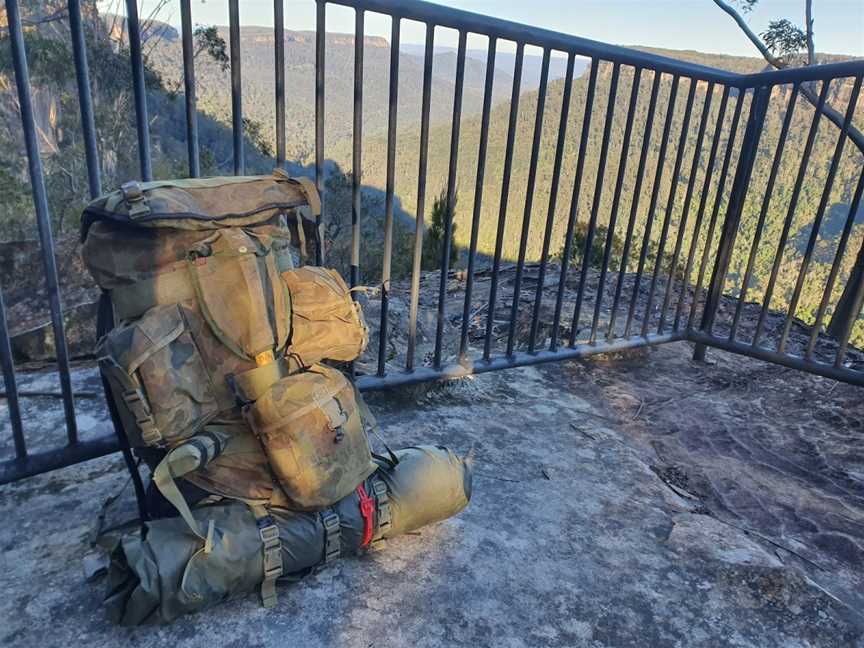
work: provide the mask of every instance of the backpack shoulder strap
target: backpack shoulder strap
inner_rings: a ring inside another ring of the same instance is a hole
[[[381,460],[388,464],[391,469],[398,465],[399,459],[385,441],[380,431],[380,427],[375,416],[371,411],[358,388],[352,383],[355,394],[355,398],[359,408],[364,427],[368,428],[385,448],[390,458],[384,457],[373,452],[372,454],[374,458]]]

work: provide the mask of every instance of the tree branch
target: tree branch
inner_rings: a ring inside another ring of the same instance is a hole
[[[805,0],[805,25],[807,45],[807,55],[808,65],[812,66],[816,63],[815,54],[815,49],[813,27],[812,0]]]
[[[23,17],[21,20],[22,24],[28,26],[41,26],[50,23],[66,19],[67,15],[67,9],[63,8],[58,10],[51,14],[41,17]],[[8,32],[8,26],[2,26],[0,29],[0,33]]]
[[[786,64],[780,59],[774,56],[760,38],[750,27],[738,11],[727,2],[723,0],[713,0],[715,4],[730,16],[737,24],[754,46],[758,49],[760,53],[767,62],[778,69],[786,68]]]
[[[755,32],[750,27],[738,11],[724,0],[713,0],[715,4],[731,17],[768,63],[778,69],[783,69],[789,66],[782,60],[773,55]],[[844,117],[841,113],[826,103],[822,107],[821,113],[838,128],[842,128]],[[848,131],[848,137],[864,155],[864,134],[854,126],[850,124]],[[817,94],[809,84],[801,84],[801,93],[814,108],[818,105],[818,99]],[[805,0],[808,11],[807,37],[808,41],[808,60],[810,57],[810,49],[813,43],[812,30],[811,0]],[[815,54],[813,60],[815,64]]]

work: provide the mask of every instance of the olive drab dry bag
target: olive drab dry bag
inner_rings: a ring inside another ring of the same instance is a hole
[[[113,542],[105,605],[110,620],[123,625],[163,623],[254,591],[268,584],[264,597],[273,595],[268,578],[279,572],[275,580],[296,580],[319,566],[385,540],[457,514],[468,505],[472,488],[471,462],[442,447],[420,446],[395,451],[400,463],[394,466],[381,464],[373,474],[331,508],[326,515],[272,507],[263,521],[253,509],[240,502],[223,502],[194,509],[196,524],[202,529],[213,526],[208,548],[179,517],[146,522],[147,534],[133,533]],[[271,555],[261,550],[265,543],[274,551]]]

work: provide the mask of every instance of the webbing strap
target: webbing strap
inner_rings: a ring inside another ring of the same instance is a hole
[[[302,221],[302,214],[300,219],[298,220],[297,227],[299,241],[300,261],[301,266],[306,264],[306,260],[308,255],[305,231]]]
[[[261,591],[262,605],[266,608],[274,607],[277,601],[276,584],[277,579],[283,575],[283,564],[281,550],[281,541],[279,535],[279,530],[266,507],[260,504],[248,503],[255,517],[262,543],[263,559],[263,577],[261,585]]]
[[[374,434],[384,447],[389,455],[389,459],[385,460],[390,464],[391,469],[400,463],[398,458],[386,442],[381,434],[379,425],[376,418],[363,398],[361,393],[358,388],[354,385],[355,398],[361,413],[361,418],[366,428]]]
[[[206,536],[202,533],[185,499],[176,484],[175,477],[172,473],[170,462],[170,451],[157,466],[153,473],[153,481],[161,493],[176,509],[194,534],[204,541],[204,552],[209,553],[212,549],[212,523]]]
[[[148,403],[138,383],[131,377],[109,356],[104,356],[98,359],[98,363],[103,374],[111,378],[121,386],[122,390],[121,397],[126,407],[131,414],[140,431],[143,442],[149,446],[157,446],[162,443],[163,437],[155,422]]]
[[[384,542],[385,536],[391,527],[391,512],[387,484],[382,480],[378,478],[373,478],[372,483],[372,489],[376,504],[378,521],[376,534],[372,544],[377,546]]]
[[[161,493],[176,509],[195,535],[204,540],[204,553],[208,553],[212,550],[214,526],[211,519],[206,535],[202,535],[199,527],[185,499],[177,486],[175,479],[205,466],[223,452],[228,441],[228,435],[213,430],[200,433],[167,453],[157,466],[153,473],[153,481]]]
[[[340,520],[338,515],[335,511],[327,509],[321,512],[321,517],[325,532],[324,553],[324,565],[329,564],[338,558],[341,553],[341,535]]]

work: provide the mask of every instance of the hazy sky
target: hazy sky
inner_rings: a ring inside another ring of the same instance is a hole
[[[754,55],[754,49],[732,21],[710,0],[437,0],[441,4],[616,44],[653,46],[733,54]],[[864,0],[814,0],[814,11],[816,43],[818,51],[864,56]],[[756,10],[747,17],[756,32],[764,29],[770,19],[787,18],[803,25],[803,0],[761,0]],[[311,0],[285,0],[286,29],[314,29],[316,4]],[[192,0],[193,22],[205,24],[228,24],[227,0]],[[241,25],[273,25],[273,0],[240,0]],[[328,4],[328,31],[353,32],[353,10]],[[389,35],[389,20],[366,14],[367,35]],[[423,42],[424,34],[422,26],[408,22],[403,25],[402,42]],[[164,11],[163,18],[172,24],[179,24],[179,3],[173,2]],[[455,35],[444,32],[435,38],[438,45],[456,44]],[[98,3],[105,10],[111,10],[124,3],[117,0],[102,0]],[[144,0],[143,16],[156,0]]]

